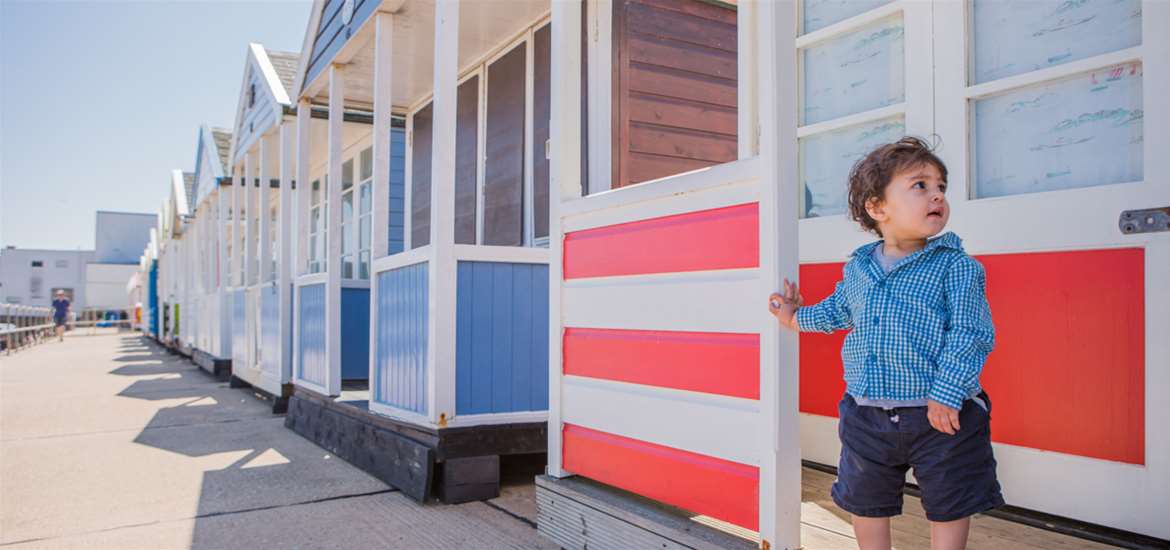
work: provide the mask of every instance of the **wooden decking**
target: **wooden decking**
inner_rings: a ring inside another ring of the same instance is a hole
[[[833,475],[804,467],[802,477],[802,544],[809,549],[856,549],[848,514],[836,506],[829,495],[829,489],[834,479]],[[996,518],[979,515],[974,518],[968,545],[969,550],[1039,550],[1104,549],[1113,547],[1055,533]],[[930,527],[918,498],[906,496],[904,500],[903,514],[892,521],[893,545],[896,550],[930,549]]]

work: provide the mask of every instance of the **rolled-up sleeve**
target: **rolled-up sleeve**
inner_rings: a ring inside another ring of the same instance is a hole
[[[995,331],[985,291],[985,270],[979,262],[968,256],[964,256],[949,266],[945,280],[945,292],[949,318],[944,328],[944,345],[937,363],[929,396],[932,400],[959,410],[963,403],[978,386],[978,380],[986,360],[995,343]]]
[[[852,319],[844,294],[844,281],[837,283],[834,292],[828,297],[815,305],[799,308],[796,313],[797,324],[801,332],[808,332],[831,333],[835,331],[852,328]]]

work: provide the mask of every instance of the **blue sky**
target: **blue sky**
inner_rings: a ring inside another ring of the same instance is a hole
[[[168,193],[170,169],[193,170],[198,125],[232,126],[248,43],[254,41],[276,50],[300,51],[311,1],[63,2],[0,0],[0,245],[25,248],[92,249],[95,210],[157,212]]]

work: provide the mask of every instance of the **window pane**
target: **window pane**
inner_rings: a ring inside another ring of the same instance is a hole
[[[320,204],[321,197],[320,194],[320,180],[314,180],[311,185],[312,192],[311,193],[311,200],[310,204],[314,206]]]
[[[847,212],[847,178],[853,164],[878,145],[894,141],[905,135],[905,124],[901,118],[894,118],[815,135],[800,140],[800,159],[804,198],[803,212],[806,218],[841,214]]]
[[[360,186],[359,191],[359,214],[364,215],[370,213],[371,203],[371,191],[372,193],[371,184],[367,183]]]
[[[363,279],[370,279],[370,254],[367,250],[359,254],[358,278]]]
[[[1141,0],[1082,0],[1058,2],[985,0],[975,0],[972,7],[974,45],[973,52],[974,83],[985,82],[1136,46],[1141,43]]]
[[[363,181],[372,177],[372,167],[373,159],[372,146],[371,148],[367,148],[360,153],[360,180]]]
[[[891,0],[804,0],[801,10],[802,14],[803,32],[808,33],[828,26],[873,9],[888,3]]]
[[[410,205],[411,227],[410,244],[412,249],[428,245],[430,234],[431,166],[432,132],[432,103],[416,112],[413,117],[411,195]]]
[[[354,161],[352,160],[345,161],[342,166],[342,189],[343,193],[347,189],[351,188],[354,182]]]
[[[904,100],[904,28],[900,17],[882,21],[857,31],[808,48],[803,53],[803,124],[813,124],[898,103]]]
[[[478,76],[469,79],[459,86],[457,94],[457,110],[454,224],[455,240],[456,244],[475,244],[477,232],[476,220],[477,198],[477,168],[479,81]]]
[[[488,66],[486,109],[486,136],[485,151],[483,244],[492,245],[517,246],[523,244],[523,209],[525,118],[525,90],[526,48],[521,44]]]
[[[350,192],[342,195],[342,213],[341,230],[342,254],[351,254],[354,250],[354,245],[352,233],[349,229],[353,227],[353,194]]]
[[[1053,82],[1021,89],[975,102],[974,111],[976,196],[980,198],[1139,181],[1143,178],[1143,132],[1142,65],[1133,63],[1104,69]]]
[[[360,218],[359,237],[359,242],[358,246],[359,250],[369,250],[370,246],[370,241],[371,235],[370,231],[371,227],[371,220],[370,216],[363,216]]]
[[[352,255],[342,256],[342,272],[341,277],[345,279],[354,279],[354,256]]]

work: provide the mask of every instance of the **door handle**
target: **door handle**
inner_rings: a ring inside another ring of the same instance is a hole
[[[1125,234],[1149,233],[1156,232],[1170,231],[1170,207],[1128,210],[1122,212],[1119,218],[1119,229]]]

